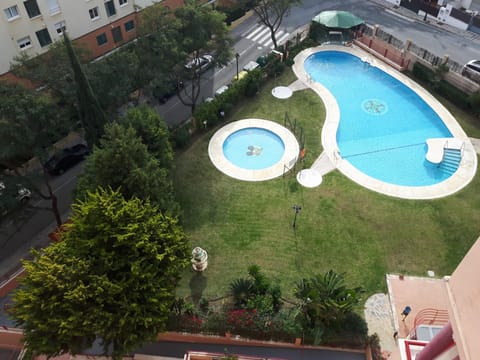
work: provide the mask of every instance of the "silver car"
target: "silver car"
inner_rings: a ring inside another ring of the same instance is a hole
[[[6,191],[6,187],[4,183],[0,181],[0,215],[4,216],[10,211],[20,206],[26,204],[30,200],[31,196],[31,191],[28,189],[20,185],[17,185],[17,190],[15,194],[12,194],[11,199]],[[9,198],[3,198],[8,196]]]
[[[462,75],[478,83],[480,83],[480,60],[472,60],[470,61],[462,67]]]
[[[188,63],[184,66],[187,70],[191,70],[194,68],[197,73],[201,73],[207,70],[213,63],[213,57],[210,55],[203,55],[201,56],[193,59]]]

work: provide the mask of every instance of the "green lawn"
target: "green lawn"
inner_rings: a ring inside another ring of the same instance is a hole
[[[455,195],[440,200],[415,201],[392,198],[368,190],[351,181],[336,170],[325,176],[322,185],[311,190],[297,185],[294,171],[283,178],[257,183],[239,181],[222,174],[210,162],[207,151],[209,140],[218,127],[199,138],[177,157],[175,184],[184,213],[184,226],[193,247],[200,246],[207,250],[209,255],[209,267],[201,277],[190,269],[185,272],[178,290],[177,296],[202,295],[208,299],[218,298],[226,294],[230,281],[246,275],[247,266],[254,263],[260,265],[267,275],[279,281],[286,297],[291,298],[294,283],[301,278],[332,269],[346,274],[348,286],[362,285],[370,293],[386,290],[384,273],[400,273],[425,275],[427,270],[434,270],[438,276],[449,274],[453,271],[480,233],[480,175],[476,176],[469,186]],[[289,85],[295,78],[290,70],[274,83],[270,82],[256,98],[237,107],[235,113],[227,114],[229,122],[254,116],[283,123],[284,115],[287,110],[290,118],[298,121],[306,132],[307,166],[321,153],[320,135],[325,113],[323,104],[316,94],[309,90],[297,92],[288,100],[276,100],[270,92],[274,85]],[[293,231],[294,204],[302,205],[302,209],[297,219],[297,230]],[[460,122],[470,124],[465,130],[480,133],[464,113]]]

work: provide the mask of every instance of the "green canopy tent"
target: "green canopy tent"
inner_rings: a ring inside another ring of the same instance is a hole
[[[324,11],[316,15],[312,20],[313,22],[317,22],[325,27],[339,29],[349,29],[364,23],[364,21],[351,13],[346,11]]]
[[[352,37],[352,33],[350,30],[364,24],[364,21],[351,13],[346,11],[338,11],[334,10],[332,11],[324,11],[315,16],[312,20],[310,31],[310,36],[320,42],[324,42],[334,40],[334,42],[343,42],[343,40],[351,41]],[[330,31],[335,30],[337,31]]]

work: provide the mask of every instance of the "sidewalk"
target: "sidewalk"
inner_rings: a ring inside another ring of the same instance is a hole
[[[423,20],[423,16],[421,16],[403,7],[397,7],[393,4],[385,0],[369,0],[387,9],[386,11],[390,11],[395,13],[401,16],[414,20],[418,22],[427,24],[431,26],[439,28],[460,36],[479,45],[480,45],[480,35],[467,30],[463,30],[443,23],[439,23],[433,16],[429,16],[426,21]]]

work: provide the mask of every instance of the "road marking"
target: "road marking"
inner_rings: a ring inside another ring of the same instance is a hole
[[[263,30],[252,38],[251,39],[252,41],[256,41],[261,37],[265,35],[265,33],[267,33],[269,31],[267,27],[263,28]]]
[[[264,25],[259,25],[255,28],[252,28],[245,32],[244,32],[243,36],[247,39],[252,41],[264,47],[269,47],[270,49],[274,48],[273,44],[273,40],[271,38],[271,32],[269,28]],[[277,44],[279,45],[288,38],[290,34],[284,30],[280,30],[276,32],[275,36],[277,40]]]
[[[257,28],[252,32],[248,35],[246,37],[247,39],[251,39],[255,34],[261,30],[262,30],[262,27],[259,27]]]

